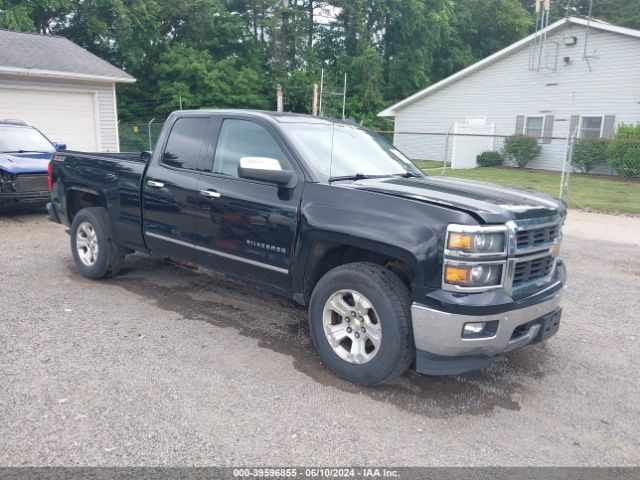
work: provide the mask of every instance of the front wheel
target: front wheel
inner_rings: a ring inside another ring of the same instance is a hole
[[[320,356],[328,368],[336,375],[353,383],[368,386],[388,381],[400,375],[409,367],[415,357],[410,316],[410,300],[407,288],[393,272],[378,265],[367,263],[354,263],[333,268],[321,278],[312,293],[309,310],[309,321],[312,340]]]
[[[97,279],[115,275],[119,271],[125,256],[125,252],[111,241],[111,232],[106,210],[100,207],[93,207],[80,210],[75,216],[71,228],[71,248],[75,263],[80,273],[87,278]]]

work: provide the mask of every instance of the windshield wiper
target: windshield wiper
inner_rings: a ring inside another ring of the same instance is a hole
[[[416,174],[411,172],[407,172],[400,174],[396,174],[393,176],[397,176],[405,178],[421,178],[421,175]]]
[[[52,153],[50,152],[33,150],[26,150],[20,149],[22,150],[6,151],[0,152],[1,153]]]
[[[362,173],[355,173],[357,174],[350,175],[338,176],[329,178],[329,182],[343,180],[359,180],[366,179],[382,177],[379,175],[366,175]]]

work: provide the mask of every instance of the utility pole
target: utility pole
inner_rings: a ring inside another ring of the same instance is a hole
[[[343,99],[342,116],[342,120],[345,120],[345,113],[346,99],[347,79],[347,73],[345,73],[344,80]]]
[[[179,99],[179,109],[181,110],[183,109],[182,102],[182,98],[180,94]]]
[[[322,104],[323,94],[323,90],[324,72],[324,68],[322,68],[321,71],[320,89],[319,100],[319,116],[323,116]]]
[[[283,94],[282,87],[279,83],[277,86],[277,112],[283,112]]]
[[[312,91],[312,98],[311,113],[314,117],[318,115],[318,84],[313,84]]]

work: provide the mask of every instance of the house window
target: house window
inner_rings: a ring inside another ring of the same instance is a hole
[[[526,116],[525,119],[523,133],[525,136],[538,137],[542,137],[543,133],[544,116]]]
[[[579,137],[582,138],[598,138],[602,137],[603,116],[580,116]]]

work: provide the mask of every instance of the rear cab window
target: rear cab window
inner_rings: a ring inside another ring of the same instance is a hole
[[[173,125],[169,135],[161,161],[163,165],[175,168],[194,170],[198,169],[198,163],[201,150],[209,122],[209,117],[184,117],[178,119]]]

